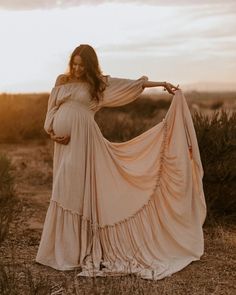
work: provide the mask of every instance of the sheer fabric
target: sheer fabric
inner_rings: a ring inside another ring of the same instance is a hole
[[[195,132],[191,116],[182,90],[176,91],[168,111],[163,121],[133,139],[120,143],[111,142],[104,138],[94,118],[94,114],[103,107],[114,107],[127,104],[138,98],[143,90],[143,84],[147,77],[134,80],[109,77],[103,101],[97,103],[92,101],[87,83],[72,83],[55,87],[50,94],[44,128],[49,133],[52,129],[58,135],[70,134],[71,138],[69,145],[54,144],[53,187],[36,261],[59,270],[71,270],[77,267],[83,267],[80,276],[101,276],[134,273],[146,279],[160,279],[180,270],[193,261],[201,259],[204,249],[204,243],[202,227],[206,214],[206,207],[202,183],[203,171]]]

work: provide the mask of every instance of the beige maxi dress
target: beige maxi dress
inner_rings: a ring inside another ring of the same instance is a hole
[[[94,118],[95,113],[103,107],[114,107],[127,104],[138,98],[143,90],[143,83],[148,78],[144,76],[136,80],[109,77],[103,101],[97,103],[91,100],[87,82],[76,82],[54,87],[51,92],[48,103],[48,108],[44,128],[48,133],[52,128],[58,136],[70,133],[71,139],[68,145],[54,144],[53,183],[52,193],[36,258],[37,262],[59,270],[71,270],[77,267],[83,267],[80,276],[101,276],[134,273],[145,279],[161,279],[180,270],[193,261],[201,259],[204,249],[204,243],[202,226],[206,215],[206,207],[202,183],[203,171],[195,132],[190,112],[181,89],[176,91],[169,109],[163,121],[133,139],[120,143],[111,142],[104,138]],[[192,156],[188,149],[192,146]]]

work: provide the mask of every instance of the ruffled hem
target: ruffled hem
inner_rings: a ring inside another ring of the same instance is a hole
[[[101,277],[122,276],[129,275],[133,274],[143,279],[152,280],[159,280],[168,277],[177,272],[181,270],[190,264],[190,263],[200,259],[193,258],[179,259],[168,261],[157,261],[155,266],[151,268],[144,268],[136,263],[136,261],[129,263],[124,264],[119,262],[111,265],[106,263],[101,263],[102,269],[100,270],[92,268],[84,267],[82,271],[77,274],[78,277]]]
[[[81,266],[79,264],[69,265],[64,265],[62,266],[55,263],[52,263],[46,259],[38,258],[37,257],[35,261],[40,264],[51,267],[51,268],[62,271],[70,271],[74,270],[78,268],[79,269],[81,269]]]
[[[88,221],[78,214],[64,209],[51,199],[47,215],[54,220],[57,225],[58,230],[52,226],[45,231],[49,234],[52,241],[52,232],[55,231],[54,241],[54,247],[50,249],[46,244],[41,244],[36,258],[36,262],[62,271],[66,271],[78,269],[78,276],[84,276],[89,277],[100,276],[104,277],[109,276],[118,276],[134,274],[144,279],[151,279],[158,280],[171,275],[185,267],[193,261],[200,259],[200,255],[191,255],[188,257],[169,257],[169,260],[162,260],[157,256],[161,256],[158,249],[159,243],[151,240],[150,231],[147,226],[144,229],[144,221],[146,225],[158,221],[158,217],[155,213],[155,204],[151,203],[131,221],[110,227],[98,229],[99,234],[97,236],[102,249],[102,254],[93,252],[99,248],[98,244],[92,248],[92,240],[91,225]],[[99,260],[95,266],[96,255]],[[117,241],[118,235],[123,240]],[[67,232],[62,231],[66,225]],[[74,234],[70,232],[70,229],[74,229]],[[137,239],[137,235],[145,240]],[[74,235],[79,231],[80,235]],[[157,252],[154,255],[150,252]],[[44,238],[49,238],[49,236],[44,236]],[[68,249],[69,244],[72,248]],[[77,238],[81,235],[81,239]],[[145,246],[143,244],[150,244]]]

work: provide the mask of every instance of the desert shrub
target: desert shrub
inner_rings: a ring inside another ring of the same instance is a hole
[[[127,113],[132,118],[137,116],[144,118],[150,118],[156,115],[156,114],[160,109],[164,109],[167,110],[171,104],[171,100],[166,97],[167,98],[157,98],[156,100],[143,96],[142,99],[135,100],[134,102],[128,104],[121,107],[115,108],[119,111],[123,113]]]
[[[102,132],[104,137],[113,142],[119,142],[126,141],[140,134],[154,125],[153,119],[156,123],[157,120],[151,118],[147,119],[137,115],[133,115],[131,119],[130,114],[116,110],[112,110],[106,109],[108,110],[103,110],[96,116],[96,120]]]
[[[215,112],[213,116],[205,116],[200,113],[195,113],[193,117],[195,128],[197,134],[203,168],[204,168],[204,176],[203,181],[208,210],[208,219],[210,220],[214,218],[224,217],[235,218],[236,210],[236,200],[235,196],[236,188],[236,114],[235,112],[230,115],[223,110]]]
[[[222,108],[224,103],[222,102],[224,101],[216,101],[216,102],[212,104],[210,108],[213,110],[216,110]]]
[[[126,141],[138,135],[147,130],[159,122],[164,118],[166,112],[170,105],[171,101],[162,97],[162,95],[160,99],[156,100],[151,99],[144,96],[142,99],[138,100],[126,105],[114,108],[104,108],[96,114],[95,118],[103,134],[107,139],[111,141],[118,142]]]
[[[17,203],[19,206],[19,204],[15,196],[14,189],[14,180],[11,174],[11,165],[9,159],[4,155],[0,154],[0,243],[3,241],[7,233],[9,226],[11,220],[12,220],[15,210]]]

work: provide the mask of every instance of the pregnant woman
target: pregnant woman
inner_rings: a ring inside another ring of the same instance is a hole
[[[170,83],[150,81],[144,76],[136,80],[116,78],[102,75],[96,53],[91,46],[84,44],[77,47],[71,55],[68,74],[59,76],[49,98],[44,128],[54,141],[53,184],[52,194],[36,259],[37,262],[60,270],[80,269],[79,276],[102,276],[134,273],[143,278],[157,280],[175,273],[202,256],[204,249],[202,226],[206,215],[206,208],[202,182],[203,173],[196,136],[189,110],[182,91]],[[163,87],[174,96],[171,105],[163,121],[133,139],[120,143],[111,142],[104,138],[94,118],[95,112],[104,107],[114,107],[127,104],[137,99],[145,87],[159,87]]]

